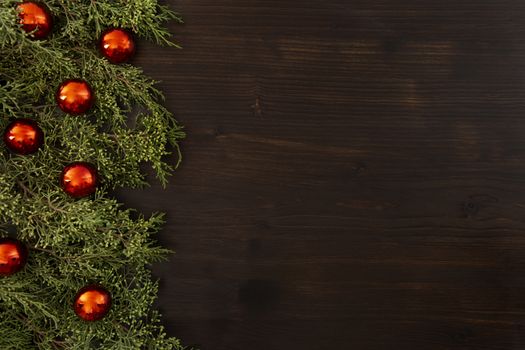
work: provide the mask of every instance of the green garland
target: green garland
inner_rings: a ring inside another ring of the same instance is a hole
[[[15,0],[0,0],[0,130],[4,129],[12,118],[30,118],[38,121],[46,136],[44,145],[35,155],[21,156],[10,154],[4,145],[0,145],[0,236],[14,236],[29,246],[29,259],[25,268],[16,275],[0,278],[0,349],[184,349],[178,339],[167,337],[159,321],[159,314],[151,308],[157,294],[157,283],[153,281],[147,266],[166,257],[169,251],[156,245],[153,236],[163,224],[162,215],[156,214],[147,219],[123,207],[107,193],[118,187],[142,187],[148,184],[140,165],[149,163],[164,186],[173,168],[163,160],[173,147],[179,153],[177,142],[185,136],[170,112],[161,105],[163,95],[155,87],[156,82],[146,77],[141,69],[128,64],[116,65],[110,63],[97,52],[97,40],[104,29],[114,26],[128,29],[138,37],[165,45],[175,46],[164,26],[168,20],[181,20],[174,12],[152,0],[46,0],[45,4],[53,15],[54,23],[53,33],[46,40],[31,40],[19,26]],[[58,180],[64,165],[74,161],[86,161],[95,165],[101,177],[101,185],[93,197],[74,200],[62,191]],[[96,95],[95,105],[86,116],[70,116],[56,108],[54,93],[63,80],[80,77],[90,83]],[[86,322],[76,316],[71,306],[76,292],[82,287],[91,283],[103,284],[112,294],[113,304],[109,313],[102,321]]]

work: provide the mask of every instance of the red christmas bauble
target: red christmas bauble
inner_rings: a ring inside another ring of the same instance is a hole
[[[34,153],[42,146],[44,140],[44,136],[43,132],[36,122],[32,120],[23,118],[19,118],[10,123],[6,128],[3,136],[4,142],[8,149],[15,153],[23,155]]]
[[[28,33],[34,32],[31,35],[36,39],[42,39],[48,36],[52,29],[52,17],[46,7],[36,2],[24,2],[17,5],[17,8],[19,12],[20,24],[22,24],[22,29]]]
[[[135,44],[132,36],[127,30],[116,28],[110,28],[102,33],[99,44],[99,48],[102,54],[111,62],[116,64],[128,61],[133,55],[135,51]]]
[[[95,167],[88,163],[84,162],[75,162],[66,166],[62,172],[60,180],[61,185],[64,191],[72,197],[77,198],[84,197],[93,194],[96,190],[98,183],[98,173]]]
[[[109,312],[112,302],[110,293],[103,287],[98,285],[88,285],[79,290],[79,291],[75,297],[73,307],[77,316],[86,321],[96,321],[101,319]]]
[[[28,251],[26,247],[23,243],[18,240],[11,238],[2,238],[0,241],[0,276],[8,276],[13,274],[21,270],[26,264],[28,255]]]
[[[63,82],[58,88],[55,96],[56,102],[60,109],[65,112],[72,115],[77,115],[86,113],[92,106],[94,99],[94,95],[93,91],[88,83],[81,79],[70,79]]]

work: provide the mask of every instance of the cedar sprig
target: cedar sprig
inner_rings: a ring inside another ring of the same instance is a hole
[[[164,45],[177,46],[166,26],[169,21],[181,19],[176,13],[154,0],[45,0],[54,18],[54,30],[50,39],[33,41],[20,29],[14,0],[0,0],[0,130],[4,129],[11,118],[21,117],[37,119],[46,136],[45,145],[35,155],[17,156],[10,154],[2,143],[0,147],[0,236],[14,235],[30,247],[30,259],[24,270],[0,282],[0,349],[112,349],[116,350],[139,349],[182,350],[179,339],[168,337],[160,322],[160,315],[151,308],[159,289],[147,267],[153,263],[165,259],[169,251],[159,246],[154,237],[164,224],[161,213],[145,217],[131,209],[125,209],[110,194],[112,190],[122,187],[136,188],[149,185],[143,166],[148,163],[163,186],[180,160],[179,142],[184,136],[182,128],[162,104],[163,94],[156,87],[157,82],[145,76],[142,70],[129,64],[112,65],[97,52],[97,39],[105,28],[113,26],[127,28],[140,38]],[[58,183],[58,177],[64,166],[71,161],[87,161],[95,164],[101,175],[101,186],[94,197],[74,200],[63,193]],[[55,107],[54,92],[61,82],[69,78],[84,78],[95,89],[96,101],[94,108],[85,116],[67,116]],[[76,291],[88,283],[101,283],[111,291],[114,302],[111,311],[103,320],[92,323],[83,322],[73,313],[71,305]],[[178,158],[174,161],[169,158],[174,150]]]

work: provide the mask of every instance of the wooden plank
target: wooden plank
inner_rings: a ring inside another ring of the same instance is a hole
[[[168,107],[177,114],[189,135],[183,145],[184,163],[165,192],[157,185],[143,191],[121,191],[118,198],[146,212],[167,211],[168,223],[159,240],[177,252],[170,262],[156,265],[154,271],[162,280],[159,304],[169,332],[209,350],[328,349],[524,349],[525,293],[525,117],[525,4],[519,1],[313,0],[305,2],[286,0],[182,0],[169,2],[185,16],[186,25],[172,27],[185,50],[157,48],[143,42],[135,62],[154,78],[162,79]]]

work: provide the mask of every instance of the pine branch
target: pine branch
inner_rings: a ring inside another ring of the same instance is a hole
[[[138,37],[163,45],[177,47],[166,27],[169,21],[182,22],[178,14],[154,0],[45,0],[53,15],[55,30],[47,40],[33,40],[22,31],[18,22],[15,0],[0,0],[0,104],[1,108],[0,129],[4,129],[11,118],[31,118],[37,120],[46,137],[44,146],[33,156],[16,156],[9,153],[4,145],[0,145],[0,237],[12,231],[31,248],[26,268],[15,275],[3,279],[0,285],[0,349],[116,349],[141,349],[184,350],[179,340],[168,336],[160,323],[160,315],[151,308],[159,289],[146,266],[164,259],[170,251],[158,246],[154,238],[163,225],[163,215],[155,214],[147,218],[123,207],[107,194],[112,190],[121,187],[141,187],[149,185],[142,165],[149,164],[164,187],[180,160],[179,142],[184,138],[184,132],[173,116],[162,104],[164,96],[156,87],[157,82],[145,76],[142,70],[129,64],[112,65],[97,52],[97,39],[103,30],[111,26],[126,28]],[[101,175],[101,186],[93,197],[75,200],[67,196],[59,186],[58,179],[63,167],[72,161],[87,161],[94,164]],[[83,78],[90,83],[96,94],[96,105],[84,116],[67,116],[55,107],[54,94],[61,82],[70,78]],[[114,302],[110,313],[101,321],[90,323],[80,320],[72,310],[72,301],[79,288],[91,283],[103,284],[111,292]],[[164,161],[173,151],[179,156],[174,166]]]

